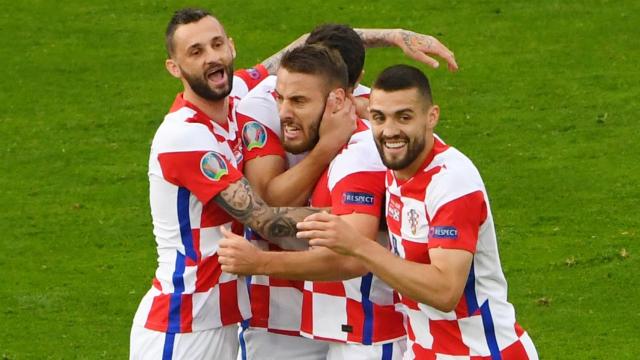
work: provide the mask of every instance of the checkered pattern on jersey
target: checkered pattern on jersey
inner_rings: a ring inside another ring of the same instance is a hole
[[[305,282],[303,298],[302,325],[301,329],[304,336],[317,339],[364,344],[377,344],[390,342],[405,336],[402,315],[394,309],[398,299],[390,287],[369,272],[362,277],[338,282]],[[385,168],[378,156],[368,123],[359,120],[357,131],[351,138],[344,150],[334,159],[327,170],[319,180],[313,193],[311,201],[311,206],[326,207],[330,206],[333,214],[344,215],[355,213],[366,214],[379,217],[384,193],[384,180]]]
[[[234,99],[230,98],[228,117],[225,126],[215,123],[205,114],[179,94],[153,140],[149,164],[150,201],[158,254],[158,266],[152,287],[142,300],[133,322],[153,330],[172,333],[189,332],[213,328],[235,323],[251,317],[246,282],[233,275],[222,273],[217,255],[218,241],[221,237],[219,226],[233,227],[235,232],[241,233],[242,226],[232,226],[232,218],[211,199],[230,184],[241,178],[242,156],[241,143],[238,138]]]
[[[392,171],[388,171],[386,176],[387,196],[387,221],[392,251],[397,255],[408,260],[426,264],[430,263],[429,252],[431,248],[459,249],[471,252],[474,256],[463,294],[455,309],[449,312],[445,312],[402,296],[402,304],[408,319],[407,332],[410,343],[409,347],[416,359],[464,359],[504,358],[528,359],[527,354],[536,354],[533,345],[525,352],[525,344],[520,340],[524,333],[516,322],[513,307],[506,299],[506,282],[503,276],[498,255],[495,233],[484,186],[478,172],[470,161],[461,153],[437,139],[433,149],[416,175],[405,181],[397,179]]]

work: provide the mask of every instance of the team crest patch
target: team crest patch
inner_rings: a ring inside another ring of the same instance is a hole
[[[413,209],[409,209],[411,210],[407,213],[408,217],[408,221],[410,225],[411,231],[414,236],[416,235],[419,218],[419,215],[417,211]]]
[[[207,152],[202,158],[200,164],[203,175],[209,179],[213,181],[218,181],[224,176],[228,174],[228,168],[224,160],[221,155],[215,152]]]
[[[244,146],[249,150],[256,148],[262,148],[266,144],[267,138],[267,131],[263,125],[255,121],[247,122],[243,127],[242,134],[242,138]]]
[[[458,231],[456,227],[452,226],[435,226],[430,229],[430,237],[433,238],[443,239],[456,240],[458,237]]]

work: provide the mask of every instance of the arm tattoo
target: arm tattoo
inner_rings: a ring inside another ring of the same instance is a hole
[[[386,47],[395,46],[393,35],[394,30],[380,29],[354,29],[363,41],[365,48]]]
[[[246,179],[242,179],[231,184],[224,190],[214,197],[214,201],[232,217],[255,230],[266,239],[284,249],[291,250],[301,250],[309,248],[307,242],[296,238],[297,229],[296,224],[308,216],[319,211],[320,209],[296,207],[269,207],[258,195],[254,193]]]
[[[284,48],[279,51],[263,61],[261,63],[267,70],[270,75],[275,75],[279,67],[282,56],[283,57],[284,53],[296,47],[302,45],[306,40],[309,34],[304,34],[295,40]]]

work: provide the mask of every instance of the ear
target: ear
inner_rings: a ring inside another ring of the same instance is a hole
[[[429,108],[427,116],[427,125],[429,129],[434,129],[438,123],[440,114],[440,109],[438,105],[433,105]]]
[[[182,77],[180,68],[173,59],[170,58],[165,61],[165,67],[170,74],[174,77],[176,78],[180,78]]]
[[[331,91],[331,93],[333,93],[335,97],[335,111],[341,110],[345,104],[345,100],[347,95],[345,89],[341,88],[337,88]]]
[[[235,45],[233,40],[230,36],[228,39],[232,54],[232,58],[234,59],[236,58],[236,54]]]

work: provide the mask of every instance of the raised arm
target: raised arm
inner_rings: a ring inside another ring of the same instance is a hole
[[[430,56],[436,56],[446,60],[449,71],[454,71],[458,70],[458,66],[455,60],[454,53],[441,43],[439,40],[432,36],[402,29],[354,29],[360,36],[364,43],[366,48],[385,47],[397,47],[401,49],[406,56],[435,68],[439,66],[438,61]]]
[[[360,36],[363,41],[366,48],[385,47],[397,47],[401,49],[406,56],[435,68],[439,67],[439,62],[431,56],[436,56],[441,58],[447,62],[449,71],[457,71],[458,67],[453,53],[436,38],[432,36],[402,29],[354,29]],[[291,43],[268,58],[261,63],[269,72],[273,76],[277,71],[283,54],[290,49],[304,44],[309,34],[302,35]]]
[[[303,250],[308,248],[307,243],[296,238],[296,223],[303,220],[306,216],[318,212],[319,209],[296,207],[270,207],[252,190],[246,178],[243,178],[230,184],[212,199],[231,216],[245,225],[249,226],[256,231],[264,238],[284,249],[291,250]]]

